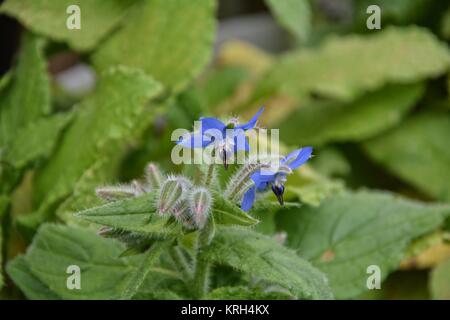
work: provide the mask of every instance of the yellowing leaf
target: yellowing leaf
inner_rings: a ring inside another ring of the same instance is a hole
[[[127,142],[134,138],[135,126],[144,118],[150,115],[145,105],[149,100],[161,92],[161,86],[152,79],[140,71],[123,67],[110,69],[102,74],[98,88],[93,95],[87,97],[82,103],[77,106],[78,111],[71,125],[66,131],[59,147],[52,158],[36,177],[34,189],[35,203],[40,205],[40,209],[33,215],[22,216],[20,222],[32,228],[50,214],[52,207],[64,198],[71,194],[74,186],[87,170],[98,160],[99,156],[114,158],[118,156]]]
[[[214,11],[215,5],[213,0],[194,0],[190,1],[180,0],[153,0],[151,1],[142,1],[129,16],[129,23],[109,39],[98,50],[93,57],[94,64],[98,69],[102,70],[112,65],[120,64],[140,68],[169,88],[177,91],[181,89],[206,66],[210,58],[215,28]],[[135,48],[135,44],[140,44],[139,49]]]
[[[350,101],[365,92],[375,90],[389,83],[413,83],[423,79],[436,77],[447,71],[450,64],[450,54],[446,45],[442,43],[431,33],[424,29],[416,27],[400,28],[390,27],[371,36],[365,36],[353,35],[341,38],[335,37],[327,41],[317,49],[305,49],[285,55],[279,62],[274,64],[270,72],[264,77],[256,90],[252,99],[256,100],[269,97],[275,93],[287,96],[304,98],[312,93],[327,97],[341,100]]]
[[[93,48],[109,33],[116,27],[126,14],[128,9],[137,2],[133,0],[59,0],[55,1],[41,0],[8,0],[0,7],[0,11],[17,18],[20,22],[33,31],[44,35],[56,41],[67,42],[73,49],[85,51]],[[80,29],[69,29],[67,26],[67,21],[71,22],[73,19],[77,19],[76,12],[71,10],[67,13],[70,5],[77,5],[80,10],[79,15]]]

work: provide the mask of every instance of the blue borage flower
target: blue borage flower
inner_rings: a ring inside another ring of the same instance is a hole
[[[249,146],[248,141],[245,135],[245,131],[252,129],[256,126],[257,121],[259,117],[264,110],[262,106],[259,111],[246,123],[242,124],[238,124],[238,118],[231,118],[226,124],[218,119],[211,117],[203,117],[198,120],[201,122],[200,132],[194,133],[190,133],[180,138],[177,144],[190,148],[204,148],[214,143],[214,149],[223,161],[225,169],[229,166],[227,160],[235,153],[242,150],[249,151]]]
[[[284,184],[286,180],[286,175],[291,173],[295,169],[304,164],[312,155],[312,147],[305,147],[300,149],[295,150],[280,160],[279,167],[275,172],[268,169],[262,169],[252,174],[250,178],[253,182],[253,186],[247,191],[245,193],[243,197],[241,206],[242,210],[247,211],[251,208],[255,200],[256,192],[259,191],[266,191],[270,187],[281,205],[283,205],[283,194],[285,189]]]

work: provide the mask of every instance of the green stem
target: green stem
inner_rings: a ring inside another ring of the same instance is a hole
[[[183,280],[186,281],[190,281],[192,278],[192,269],[179,247],[175,246],[174,246],[170,248],[169,253],[178,270],[183,276]]]
[[[204,254],[205,250],[212,240],[215,231],[214,226],[214,221],[212,216],[210,216],[207,223],[204,228],[199,230],[197,240],[197,245],[195,257],[195,266],[193,279],[192,284],[192,289],[194,297],[198,299],[203,297],[207,292],[209,273],[210,265],[208,261],[204,258]],[[209,187],[212,181],[214,174],[215,166],[214,164],[210,164],[207,171],[204,182],[204,187]]]
[[[203,183],[205,187],[206,187],[210,186],[214,175],[215,165],[213,164],[209,164],[208,167],[205,178],[204,183]]]
[[[198,234],[196,255],[195,268],[193,282],[193,291],[194,297],[198,299],[202,297],[206,294],[207,290],[208,281],[209,273],[209,262],[204,259],[203,254],[210,241],[209,228],[205,227],[206,228],[201,229]]]

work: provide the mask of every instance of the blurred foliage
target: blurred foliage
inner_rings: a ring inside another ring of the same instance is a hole
[[[201,116],[217,115],[224,118],[238,114],[246,119],[263,104],[267,107],[260,124],[280,129],[281,151],[312,144],[316,158],[293,174],[286,186],[287,207],[259,205],[248,216],[229,203],[217,203],[214,215],[220,224],[256,225],[254,232],[220,226],[207,257],[215,261],[209,299],[257,298],[330,298],[321,275],[327,276],[335,298],[414,299],[450,299],[450,265],[447,239],[450,222],[450,48],[450,3],[438,0],[265,0],[269,12],[291,40],[290,47],[276,56],[243,41],[232,40],[213,50],[217,24],[215,0],[73,0],[7,0],[0,6],[0,12],[18,20],[24,27],[20,48],[11,70],[0,78],[0,279],[1,297],[39,299],[93,299],[97,298],[176,299],[189,297],[189,291],[164,252],[159,258],[147,254],[118,258],[127,248],[120,242],[99,237],[93,232],[101,223],[132,232],[148,232],[155,236],[173,232],[172,225],[158,218],[148,223],[146,213],[154,198],[137,198],[82,212],[85,219],[74,218],[74,213],[100,204],[95,194],[96,186],[138,178],[148,161],[158,162],[166,171],[183,171],[170,161],[172,131],[177,128],[191,129],[192,122]],[[74,99],[65,88],[55,86],[56,78],[47,68],[54,53],[70,51],[96,72],[97,82],[90,92]],[[65,290],[66,265],[77,264],[87,273],[84,290]],[[382,290],[369,291],[366,286],[367,266],[376,264],[381,268]],[[68,4],[80,5],[82,30],[66,29]],[[381,30],[368,30],[366,24],[368,4],[381,7]],[[181,240],[186,253],[192,244],[191,234]],[[272,241],[286,232],[285,247]],[[139,271],[143,263],[155,264],[147,273]],[[278,288],[267,292],[267,283]],[[138,290],[132,291],[136,282],[142,283]],[[218,177],[223,182],[231,172]],[[134,212],[124,218],[123,210]]]

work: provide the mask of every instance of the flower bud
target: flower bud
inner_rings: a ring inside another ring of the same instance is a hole
[[[188,201],[187,200],[183,200],[173,208],[171,212],[175,219],[179,222],[185,227],[189,229],[194,229],[195,227],[192,214],[190,210]]]
[[[123,199],[133,197],[139,194],[139,191],[135,188],[138,186],[134,185],[118,185],[114,186],[110,186],[100,187],[96,189],[96,192],[99,197],[105,200],[110,201],[114,201]]]
[[[137,196],[141,195],[141,194],[145,193],[145,189],[141,182],[140,182],[137,180],[133,180],[131,183],[131,187],[132,187],[134,191],[134,195]]]
[[[114,228],[112,227],[107,226],[103,226],[97,231],[97,235],[105,237],[109,237],[113,235],[114,233]]]
[[[187,191],[190,185],[192,185],[190,181],[186,177],[169,176],[163,183],[161,187],[157,206],[159,214],[163,214],[172,210],[185,199]]]
[[[147,184],[148,189],[151,190],[158,189],[161,185],[162,180],[162,176],[161,172],[156,164],[152,163],[149,163],[146,168],[145,173]]]
[[[190,197],[190,208],[193,215],[193,219],[196,226],[201,229],[205,226],[207,219],[209,215],[212,203],[212,197],[210,192],[206,188],[200,187],[193,190]]]
[[[237,198],[241,191],[245,186],[249,180],[252,174],[261,169],[269,168],[269,164],[260,162],[258,163],[252,163],[250,162],[245,164],[242,168],[236,171],[230,179],[224,194],[227,198],[232,200]]]

